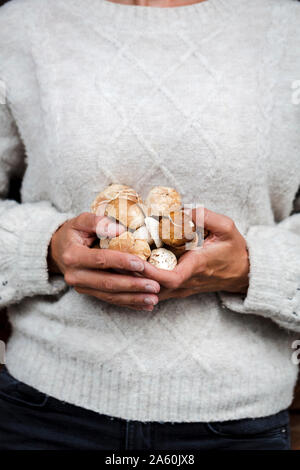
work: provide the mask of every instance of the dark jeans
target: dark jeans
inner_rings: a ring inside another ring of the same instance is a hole
[[[245,449],[258,450],[286,450],[290,448],[289,424],[288,411],[283,411],[275,415],[256,419],[245,419],[233,421],[205,423],[201,422],[183,423],[140,422],[109,417],[62,402],[36,390],[15,379],[3,368],[0,374],[0,450],[135,450],[220,450],[224,449],[235,450]]]

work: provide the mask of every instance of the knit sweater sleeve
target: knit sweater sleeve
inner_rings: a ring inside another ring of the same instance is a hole
[[[66,286],[63,277],[56,275],[49,275],[47,268],[47,259],[48,245],[55,230],[68,218],[68,214],[60,213],[47,201],[20,204],[13,200],[5,199],[8,193],[10,177],[19,173],[23,165],[23,146],[10,110],[6,104],[0,104],[0,246],[0,307],[19,302],[23,297],[44,294],[48,295],[60,293]]]
[[[24,25],[24,12],[22,2],[9,2],[0,8],[0,308],[19,302],[26,297],[38,295],[54,295],[64,290],[66,286],[63,276],[48,274],[47,261],[48,248],[52,235],[56,230],[70,215],[60,212],[48,201],[19,203],[13,200],[7,199],[11,178],[15,176],[22,177],[25,167],[26,146],[23,142],[14,115],[14,107],[12,98],[14,91],[9,79],[12,73],[22,79],[22,65],[26,50],[26,37]],[[19,68],[15,69],[17,63]]]
[[[231,310],[245,314],[257,314],[271,319],[284,328],[295,331],[300,333],[300,196],[295,200],[295,213],[274,226],[267,226],[257,225],[251,227],[245,237],[248,249],[250,262],[249,285],[246,295],[223,292],[218,293],[223,306]]]

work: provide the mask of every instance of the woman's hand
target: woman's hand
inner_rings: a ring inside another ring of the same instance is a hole
[[[147,262],[144,275],[160,283],[161,289],[159,296],[160,300],[177,297],[184,297],[203,292],[209,292],[222,291],[246,293],[248,286],[249,262],[247,249],[245,240],[236,227],[234,223],[229,217],[215,213],[205,208],[193,210],[192,214],[194,222],[200,219],[198,210],[204,210],[204,226],[210,233],[204,242],[202,246],[194,250],[187,251],[180,259],[178,264],[173,271],[167,271],[156,268]]]
[[[112,223],[107,217],[99,217],[89,213],[82,213],[77,217],[67,221],[53,234],[49,249],[48,262],[49,272],[62,273],[67,284],[74,287],[78,293],[90,295],[109,303],[134,309],[151,311],[158,300],[157,292],[161,289],[158,282],[141,276],[144,270],[145,263],[137,256],[106,249],[90,248],[98,236],[114,237],[122,233],[125,229],[119,225]],[[125,271],[127,274],[120,274],[109,271],[112,269]],[[139,278],[135,274],[139,272]]]

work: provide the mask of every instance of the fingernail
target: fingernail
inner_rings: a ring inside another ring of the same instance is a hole
[[[153,293],[157,293],[158,291],[158,290],[155,286],[148,284],[146,284],[145,287],[145,291],[147,291]]]
[[[130,267],[131,265],[132,270],[137,271],[143,271],[144,269],[144,265],[142,261],[141,262],[137,261],[136,262],[135,260],[130,262]]]
[[[144,297],[144,303],[150,305],[156,305],[157,301],[154,299],[150,297],[146,297],[145,299]]]

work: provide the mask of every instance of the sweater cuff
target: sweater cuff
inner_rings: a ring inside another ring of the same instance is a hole
[[[23,204],[15,207],[14,217],[9,217],[9,225],[6,226],[7,231],[6,252],[1,249],[3,255],[2,259],[3,267],[1,278],[1,305],[8,305],[12,303],[17,303],[25,297],[39,295],[54,295],[63,291],[67,286],[62,275],[56,275],[49,274],[47,261],[48,255],[48,249],[53,233],[68,219],[73,216],[66,213],[60,213],[48,204],[44,203],[36,203],[34,204]],[[14,220],[18,220],[16,215],[20,216],[18,228],[15,224],[15,230],[13,231],[11,226]]]
[[[38,223],[32,222],[25,227],[24,232],[20,234],[20,241],[18,259],[19,257],[17,278],[18,280],[18,288],[23,291],[25,295],[30,295],[44,294],[49,295],[56,294],[62,291],[66,286],[63,276],[49,274],[47,261],[48,255],[48,249],[53,233],[70,217],[66,214],[57,212],[53,210],[47,211],[42,210],[38,215]]]
[[[278,228],[270,227],[255,226],[251,228],[245,238],[249,254],[250,267],[249,278],[249,285],[247,294],[235,294],[222,291],[218,293],[223,306],[231,310],[242,313],[259,314],[266,317],[270,317],[279,323],[286,322],[288,323],[296,319],[299,313],[300,280],[299,275],[300,271],[299,262],[299,252],[296,248],[299,243],[299,236]]]

